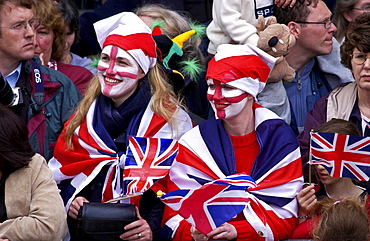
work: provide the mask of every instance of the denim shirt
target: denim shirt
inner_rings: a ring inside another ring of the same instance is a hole
[[[307,114],[313,107],[315,102],[321,97],[332,90],[327,81],[325,77],[321,72],[318,67],[315,59],[313,59],[304,66],[300,74],[298,74],[298,70],[296,70],[296,76],[291,83],[284,83],[285,88],[291,105],[292,119],[293,129],[299,130],[297,134],[303,130],[304,125]]]

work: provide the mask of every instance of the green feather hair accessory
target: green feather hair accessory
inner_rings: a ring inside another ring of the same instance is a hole
[[[95,55],[97,56],[92,57],[92,63],[89,65],[95,68],[97,68],[98,64],[100,60],[100,55]]]
[[[156,18],[152,24],[151,24],[150,28],[153,32],[153,35],[157,35],[162,34],[160,29],[164,28],[164,24],[163,26],[164,20],[157,19]]]
[[[196,31],[196,32],[193,36],[193,38],[199,39],[204,37],[206,34],[206,29],[205,25],[196,23],[197,22],[192,22],[189,24],[191,29]]]
[[[179,63],[180,67],[180,71],[183,75],[188,76],[195,81],[198,81],[200,76],[200,73],[205,70],[204,69],[202,66],[202,65],[199,60],[195,59],[192,59],[188,60],[184,60]]]

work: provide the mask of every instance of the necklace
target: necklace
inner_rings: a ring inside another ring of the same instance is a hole
[[[69,53],[68,53],[66,61],[66,64],[70,64],[72,60],[72,55]]]

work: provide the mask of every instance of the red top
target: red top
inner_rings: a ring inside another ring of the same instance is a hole
[[[236,167],[237,173],[244,172],[249,175],[250,174],[255,160],[257,156],[260,151],[260,147],[257,141],[256,135],[255,131],[252,131],[252,132],[243,136],[233,136],[229,135],[230,138],[233,146],[234,147],[234,151],[236,163]]]

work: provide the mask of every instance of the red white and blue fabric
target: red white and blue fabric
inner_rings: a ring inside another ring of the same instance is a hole
[[[167,174],[178,151],[178,144],[176,140],[172,139],[156,138],[134,137],[129,137],[129,145],[127,151],[125,163],[123,179],[124,185],[124,194],[127,195],[133,194],[139,192],[143,192],[149,189],[153,184],[155,182]]]
[[[59,137],[55,147],[54,156],[49,162],[49,167],[53,170],[55,180],[58,184],[62,181],[67,179],[71,180],[68,186],[63,188],[61,194],[66,206],[67,211],[70,204],[76,195],[94,179],[104,166],[108,165],[109,168],[103,190],[103,201],[118,197],[123,195],[122,178],[119,174],[121,169],[125,169],[125,161],[126,157],[125,153],[117,153],[114,142],[106,131],[98,115],[94,115],[96,108],[96,99],[90,107],[87,113],[85,120],[75,131],[72,140],[74,146],[73,150],[67,149],[64,131]],[[177,139],[182,136],[185,132],[192,128],[192,124],[188,115],[180,108],[175,116],[179,121],[176,122],[177,132],[173,133],[171,127],[168,122],[153,112],[150,107],[150,102],[143,114],[133,118],[130,122],[134,125],[132,129],[134,132],[127,130],[129,136]]]
[[[250,176],[256,181],[257,187],[249,188],[248,193],[249,203],[243,211],[243,215],[252,228],[247,230],[238,230],[238,239],[244,235],[250,237],[250,240],[257,240],[262,237],[266,240],[274,240],[287,238],[296,225],[297,203],[295,196],[301,190],[303,182],[300,152],[296,138],[290,127],[274,113],[262,107],[255,103],[253,108],[255,112],[255,129],[260,148],[260,152],[255,161]],[[155,185],[151,188],[156,191],[160,189],[166,193],[172,191],[182,189],[196,189],[207,183],[236,173],[236,168],[232,143],[222,124],[221,120],[209,119],[185,134],[179,141],[179,151],[167,177],[167,184]],[[183,237],[177,240],[190,236],[190,231],[180,227],[187,224],[182,217],[166,206],[163,219],[164,225],[161,235],[166,238]]]
[[[206,184],[195,190],[185,189],[172,191],[161,197],[161,200],[170,207],[201,232],[206,235],[219,226],[228,221],[242,211],[249,201],[246,190],[250,187],[256,187],[255,181],[250,176],[243,174],[236,174]]]
[[[320,164],[324,166],[332,177],[347,177],[364,181],[368,181],[370,174],[370,137],[365,137],[353,136],[335,133],[329,133],[311,132],[311,139],[310,150],[312,159],[309,164]]]

